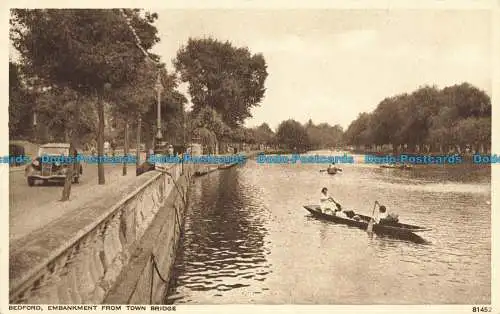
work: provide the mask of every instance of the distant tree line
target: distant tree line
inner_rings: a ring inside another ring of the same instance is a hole
[[[406,93],[387,98],[381,101],[372,113],[361,113],[349,126],[344,135],[344,143],[359,147],[391,146],[393,150],[446,152],[452,150],[460,152],[466,147],[476,151],[483,150],[490,150],[491,144],[491,101],[489,96],[483,91],[467,83],[440,88],[425,86],[418,89],[410,94]]]
[[[305,125],[295,120],[289,119],[281,122],[278,126],[275,133],[266,122],[259,126],[251,128],[244,128],[240,129],[241,135],[240,140],[245,143],[258,147],[262,146],[285,152],[301,152],[316,149],[329,149],[341,146],[342,142],[343,131],[340,125],[331,126],[327,123],[322,123],[315,125],[311,119]]]

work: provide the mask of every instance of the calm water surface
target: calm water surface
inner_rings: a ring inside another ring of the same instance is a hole
[[[206,304],[286,304],[490,304],[490,232],[490,169],[468,165],[427,167],[406,171],[383,169],[370,165],[343,165],[343,173],[333,176],[318,172],[322,165],[261,165],[250,159],[245,165],[213,173],[197,180],[191,191],[185,226],[185,233],[174,268],[173,285],[166,301],[170,303]],[[371,214],[375,199],[387,206],[390,212],[397,212],[402,222],[430,227],[434,230],[421,234],[428,244],[422,244],[368,235],[365,231],[312,218],[302,205],[319,203],[319,190],[324,186],[328,187],[331,195],[345,207],[366,214]]]

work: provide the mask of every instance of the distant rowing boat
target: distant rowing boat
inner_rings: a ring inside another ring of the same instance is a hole
[[[373,224],[373,232],[376,234],[387,235],[403,239],[412,240],[420,238],[414,233],[428,231],[433,229],[412,225],[399,223],[395,223],[390,225],[380,224]],[[318,209],[320,205],[304,205],[303,207],[311,213],[315,217],[319,219],[360,228],[361,229],[366,230],[371,217],[363,215],[357,214],[360,218],[360,220],[356,220],[345,217],[332,215],[323,213]]]
[[[342,172],[342,169],[340,168],[335,167],[333,168],[321,169],[320,172],[326,172],[331,175],[334,175],[338,173],[338,172]]]
[[[328,168],[327,171],[328,174],[333,175],[337,174],[338,170],[335,168]]]
[[[395,169],[404,170],[408,170],[413,169],[413,166],[404,164],[402,165],[390,165],[386,164],[384,165],[380,165],[380,168]]]
[[[239,163],[233,162],[235,163],[223,164],[219,165],[218,168],[219,169],[228,169],[238,164]]]

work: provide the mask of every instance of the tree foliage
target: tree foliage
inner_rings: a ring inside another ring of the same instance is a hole
[[[253,134],[255,138],[255,143],[270,145],[275,143],[275,135],[274,133],[267,123],[264,123],[259,126],[255,128],[253,128]]]
[[[118,89],[135,80],[142,64],[148,60],[137,46],[137,41],[127,22],[128,18],[139,37],[143,48],[147,51],[158,41],[157,30],[153,23],[157,18],[156,14],[142,14],[141,10],[96,9],[13,9],[11,13],[11,22],[10,36],[12,43],[19,53],[25,72],[45,83],[63,89],[70,89],[87,96],[97,96],[98,136],[98,155],[104,154],[104,97],[111,88]],[[105,184],[103,162],[98,163],[98,184]],[[156,55],[149,56],[158,60]]]
[[[331,126],[327,123],[322,123],[316,126],[311,119],[306,124],[305,128],[309,139],[310,147],[315,149],[326,148],[330,148],[342,144],[343,130],[340,125]]]
[[[230,131],[229,127],[224,123],[219,113],[217,113],[214,109],[207,107],[203,107],[200,111],[196,112],[190,112],[193,117],[191,124],[191,129],[195,137],[200,134],[196,133],[201,129],[209,130],[215,137],[219,140],[225,136],[229,135]]]
[[[23,82],[23,77],[21,72],[20,65],[9,61],[9,137],[17,137],[17,139],[28,137],[32,134],[31,130],[34,98],[32,93]]]
[[[355,145],[372,144],[380,145],[385,144],[411,144],[450,145],[461,145],[479,143],[490,145],[491,139],[491,104],[490,97],[483,91],[467,83],[440,88],[424,86],[409,94],[403,94],[387,98],[381,101],[372,113],[362,113],[350,125],[344,135],[344,139],[347,143]]]
[[[193,104],[193,111],[197,112],[208,106],[215,110],[221,115],[223,122],[232,128],[241,125],[245,119],[252,116],[250,111],[252,107],[258,106],[264,95],[265,91],[264,83],[267,76],[267,67],[264,57],[260,54],[251,54],[248,48],[236,48],[229,42],[223,43],[212,38],[204,39],[196,39],[190,38],[187,44],[178,51],[174,64],[183,82],[189,82],[189,91]]]
[[[65,141],[67,135],[71,132],[76,132],[76,139],[96,138],[96,120],[97,115],[94,106],[89,105],[92,101],[91,97],[79,95],[77,92],[68,88],[53,88],[37,95],[36,104],[36,108],[38,120],[43,122],[44,127],[49,131],[48,134],[51,139],[58,141]],[[79,143],[79,146],[83,143]]]
[[[120,87],[128,82],[133,81],[140,64],[144,61],[144,55],[136,46],[135,39],[118,9],[97,10],[93,9],[38,9],[34,10],[14,9],[11,24],[11,39],[15,48],[20,52],[21,60],[32,73],[60,86],[67,86],[77,91],[86,93],[99,92],[104,92],[104,84],[110,84],[114,87]],[[143,45],[146,50],[150,49],[159,40],[156,28],[152,25],[157,15],[140,16],[140,10],[128,10],[127,14],[131,17],[133,26],[137,29]]]
[[[284,145],[287,149],[300,151],[305,150],[310,146],[309,136],[308,135],[305,127],[298,122],[292,119],[290,119],[285,121],[281,122],[277,129],[276,136],[278,143]]]
[[[368,113],[364,112],[359,114],[357,118],[350,124],[348,128],[344,134],[344,141],[350,144],[358,145],[371,143],[370,131],[371,115]]]

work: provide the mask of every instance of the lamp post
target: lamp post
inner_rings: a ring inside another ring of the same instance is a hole
[[[33,124],[34,140],[36,144],[38,142],[37,129],[37,116],[36,111],[33,111]]]
[[[157,129],[155,147],[156,145],[155,150],[159,150],[161,147],[162,132],[161,129],[161,93],[163,90],[163,86],[161,83],[161,74],[162,73],[158,72],[157,81],[155,85],[155,88],[157,92]]]

